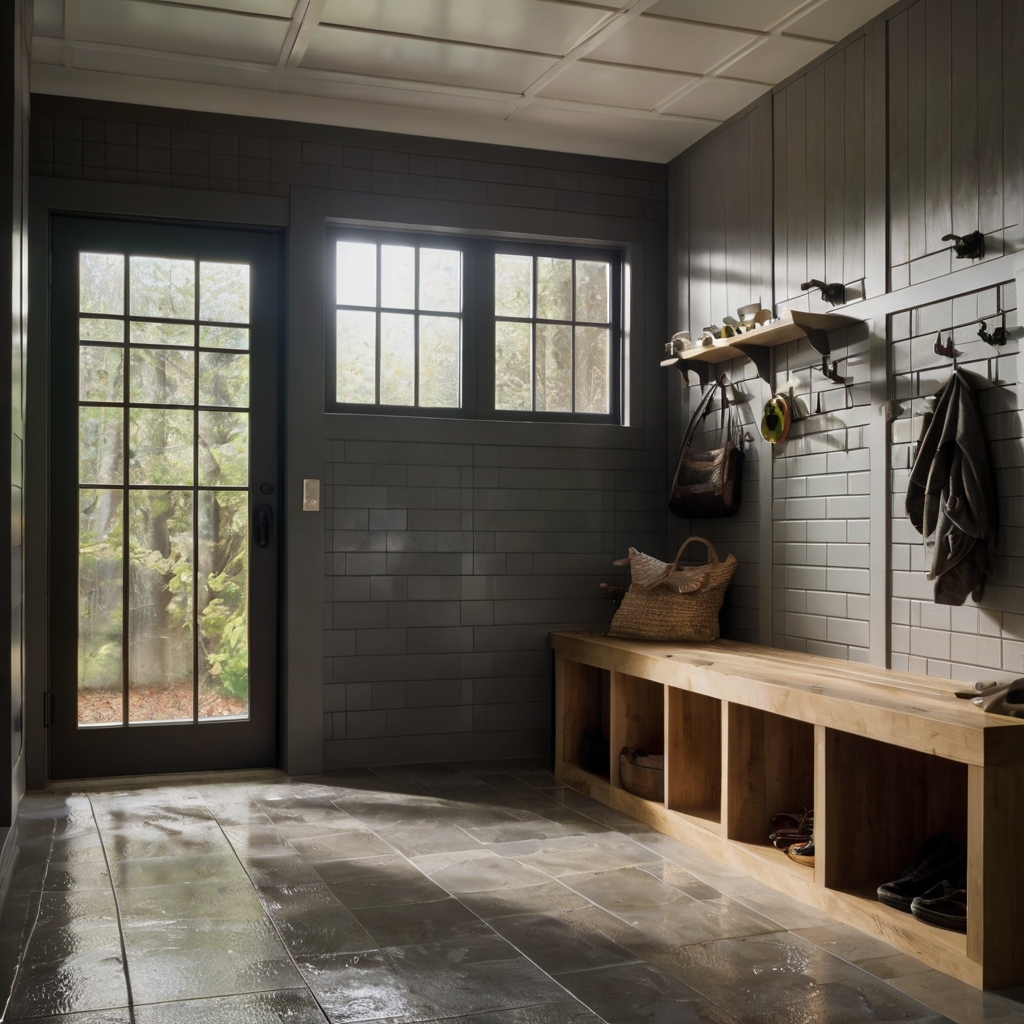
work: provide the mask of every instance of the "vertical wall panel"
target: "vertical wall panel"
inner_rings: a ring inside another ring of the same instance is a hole
[[[844,260],[841,281],[848,283],[864,280],[865,227],[865,43],[863,37],[851,43],[843,52],[845,66],[844,127],[845,184],[844,193]]]
[[[800,293],[800,285],[808,279],[807,252],[807,239],[809,227],[807,214],[806,175],[807,149],[807,122],[805,80],[801,77],[786,90],[787,128],[785,142],[788,156],[786,189],[788,200],[786,213],[787,217],[786,257],[787,273],[787,296],[794,296]]]
[[[1000,55],[1003,42],[1002,19],[1002,0],[978,0],[976,5],[977,21],[976,43],[977,97],[979,213],[979,229],[986,233],[998,230],[1007,223],[1004,214],[1004,200],[1003,161],[995,155],[1003,152],[1003,61],[995,58]]]
[[[925,226],[926,218],[926,63],[925,2],[920,2],[908,10],[908,43],[907,54],[909,78],[908,83],[908,155],[909,161],[908,196],[910,231],[910,260],[923,256],[927,251]]]
[[[806,208],[808,225],[824,224],[826,198],[825,147],[826,116],[824,67],[820,65],[805,75],[806,99]],[[825,236],[821,231],[809,230],[807,237],[807,263],[809,269],[826,266],[825,252],[826,248]]]
[[[902,12],[889,22],[888,59],[889,111],[889,146],[890,248],[892,265],[901,265],[910,261],[909,187],[909,115],[908,12]]]
[[[952,56],[950,0],[924,0],[926,25],[926,60],[923,77],[926,85],[925,122],[926,139],[925,150],[926,215],[925,244],[927,252],[935,252],[943,248],[942,236],[952,231],[951,198],[951,86]]]
[[[952,37],[956,42],[951,67],[952,106],[951,110],[952,214],[952,230],[962,234],[974,230],[979,223],[979,136],[977,18],[977,5],[975,0],[959,0],[952,8]]]
[[[823,279],[829,282],[845,280],[843,263],[845,246],[844,234],[845,184],[846,159],[844,149],[844,119],[838,116],[844,105],[845,89],[845,55],[841,52],[826,60],[824,67],[824,153],[826,184],[825,218],[823,223],[825,256]]]

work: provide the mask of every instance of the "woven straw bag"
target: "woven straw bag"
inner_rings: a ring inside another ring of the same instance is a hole
[[[709,641],[719,638],[719,614],[726,590],[738,564],[732,553],[722,563],[713,545],[702,537],[690,537],[683,543],[672,563],[665,563],[631,548],[628,559],[616,561],[615,565],[630,565],[632,582],[612,620],[609,635],[642,639],[682,641]],[[710,561],[704,566],[678,568],[681,557],[691,541],[706,545]]]

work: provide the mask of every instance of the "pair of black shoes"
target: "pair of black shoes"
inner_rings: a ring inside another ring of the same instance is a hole
[[[896,880],[884,884],[877,889],[878,899],[887,905],[912,914],[925,922],[961,932],[966,931],[966,856],[960,847],[955,844],[947,831],[930,837],[915,860]]]

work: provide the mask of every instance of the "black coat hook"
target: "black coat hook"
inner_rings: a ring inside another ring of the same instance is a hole
[[[985,236],[979,230],[962,237],[952,233],[942,236],[942,240],[954,242],[953,248],[958,259],[982,259],[985,254]]]
[[[837,367],[837,361],[833,360],[830,368],[827,357],[823,355],[820,370],[824,377],[836,383],[842,384],[846,385],[846,378],[839,373]]]
[[[819,289],[823,300],[829,302],[832,306],[846,303],[846,289],[844,284],[840,283],[826,283],[816,279],[811,279],[800,286],[802,291],[806,291],[813,287]]]
[[[933,345],[933,353],[953,360],[954,368],[956,370],[958,357],[960,353],[955,349],[951,334],[948,340],[944,344],[942,341],[941,331],[937,333],[936,339]]]
[[[1005,344],[1008,337],[1005,326],[999,325],[993,332],[989,333],[987,321],[982,321],[981,326],[978,332],[978,337],[991,346],[1001,346]]]

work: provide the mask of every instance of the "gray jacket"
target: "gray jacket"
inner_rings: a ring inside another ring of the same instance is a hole
[[[969,594],[980,601],[991,565],[997,531],[997,507],[976,393],[963,371],[957,369],[938,391],[933,415],[925,421],[910,478],[906,498],[906,510],[913,525],[927,541],[934,534],[933,560],[928,578],[935,581],[935,603],[961,606]]]

